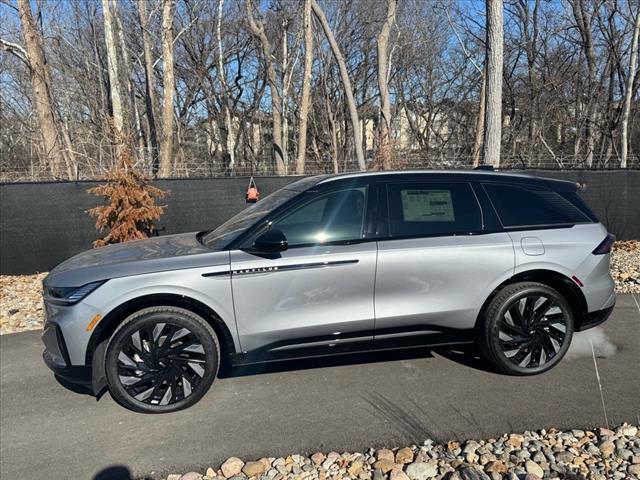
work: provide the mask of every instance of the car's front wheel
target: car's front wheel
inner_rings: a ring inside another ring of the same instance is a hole
[[[118,403],[134,411],[146,413],[165,413],[184,409],[198,402],[210,388],[219,367],[219,343],[211,326],[203,318],[188,310],[171,306],[158,306],[143,309],[129,316],[115,331],[108,344],[105,363],[106,375],[110,393]]]
[[[544,372],[555,366],[565,355],[570,345],[574,329],[574,321],[572,311],[566,299],[557,291],[543,284],[532,282],[520,282],[506,286],[493,298],[484,313],[483,324],[479,345],[486,358],[499,370],[510,375],[532,375]]]

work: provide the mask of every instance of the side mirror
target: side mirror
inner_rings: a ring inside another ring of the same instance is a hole
[[[288,242],[286,237],[283,232],[277,229],[270,229],[261,234],[255,239],[253,247],[257,252],[274,253],[284,251],[288,249]]]

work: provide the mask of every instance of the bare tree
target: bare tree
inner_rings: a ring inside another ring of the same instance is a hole
[[[379,167],[386,170],[391,168],[392,155],[390,134],[392,122],[391,113],[391,104],[389,96],[389,65],[390,61],[389,52],[389,39],[391,27],[395,20],[397,0],[387,0],[387,4],[386,17],[379,34],[377,38],[377,49],[378,85],[380,101],[380,120],[378,128],[379,145],[378,158]]]
[[[235,137],[230,104],[231,101],[226,80],[226,71],[224,66],[223,47],[221,30],[224,0],[218,0],[218,4],[216,30],[216,36],[218,45],[217,68],[217,73],[220,85],[220,95],[223,108],[224,120],[223,139],[228,157],[228,167],[230,174],[234,174],[235,170]]]
[[[313,64],[313,37],[311,9],[311,0],[305,0],[304,7],[304,69],[302,83],[302,90],[300,102],[299,124],[298,131],[298,143],[296,167],[296,174],[301,175],[305,173],[306,146],[307,144],[307,127],[310,102],[312,68]]]
[[[47,64],[45,60],[42,39],[38,31],[32,14],[29,0],[18,0],[18,9],[23,39],[26,46],[26,50],[16,43],[0,39],[0,47],[14,55],[27,65],[29,71],[36,112],[38,116],[43,144],[44,156],[48,161],[52,178],[61,178],[66,177],[73,180],[73,170],[63,148],[60,127],[50,88],[51,82]]]
[[[173,169],[173,126],[175,89],[174,66],[173,23],[175,5],[174,0],[163,0],[162,7],[162,33],[163,87],[162,128],[160,146],[160,157],[158,177],[169,177]]]
[[[149,30],[148,17],[146,8],[148,0],[137,0],[137,6],[142,38],[144,63],[145,77],[145,106],[146,114],[149,130],[149,154],[151,162],[151,170],[153,175],[156,175],[159,167],[158,160],[159,149],[155,116],[156,101],[152,50]]]
[[[503,29],[503,0],[487,0],[486,4],[487,28],[487,36],[486,47],[487,51],[486,72],[487,90],[486,88],[485,127],[483,157],[484,163],[496,167],[500,166],[502,118],[502,84],[503,62],[503,44],[504,40]]]
[[[587,76],[586,108],[587,112],[586,127],[586,132],[587,150],[585,158],[585,162],[588,167],[592,167],[594,156],[596,139],[597,97],[596,79],[597,73],[597,69],[595,48],[593,40],[592,25],[593,13],[587,10],[588,6],[584,0],[569,0],[571,5],[577,28],[581,38],[581,47],[587,66],[588,78]],[[584,102],[582,94],[579,94],[576,107],[583,107],[579,104]],[[597,8],[597,3],[594,3],[594,8]]]
[[[114,32],[114,22],[112,12],[112,8],[117,8],[113,0],[102,0],[105,41],[107,56],[108,71],[110,91],[111,107],[112,119],[113,117],[114,138],[119,139],[123,138],[123,129],[124,125],[121,96],[121,90],[117,50]]]
[[[335,60],[338,65],[349,109],[354,138],[356,156],[359,168],[363,171],[366,169],[362,144],[362,138],[359,117],[347,68],[346,63],[323,11],[315,0],[312,0],[312,9],[315,15],[318,19],[329,43]]]
[[[278,88],[273,49],[265,31],[264,24],[254,18],[252,0],[246,0],[246,6],[247,16],[250,28],[254,36],[259,40],[267,72],[267,76],[269,84],[272,108],[273,146],[273,151],[275,158],[275,163],[276,171],[279,175],[283,175],[286,170],[284,159],[282,144],[282,101]]]
[[[635,15],[635,23],[633,37],[631,44],[631,48],[629,66],[622,118],[621,127],[621,155],[620,166],[627,169],[628,143],[628,126],[635,81],[637,74],[638,44],[640,32],[640,10]],[[633,12],[630,13],[633,17]]]

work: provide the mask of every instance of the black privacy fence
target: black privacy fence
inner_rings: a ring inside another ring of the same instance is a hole
[[[28,274],[47,271],[68,257],[90,248],[98,235],[94,227],[94,220],[86,214],[86,210],[98,204],[100,199],[87,193],[88,189],[100,183],[96,181],[13,183],[0,184],[0,274]],[[157,225],[160,235],[202,230],[214,228],[247,206],[245,198],[249,181],[247,177],[197,178],[157,180],[154,185],[172,192],[159,202],[168,206]],[[640,239],[640,170],[526,170],[527,174],[573,181],[587,186],[581,194],[603,223],[620,239]],[[278,177],[259,177],[255,179],[262,197],[300,178],[291,176]]]

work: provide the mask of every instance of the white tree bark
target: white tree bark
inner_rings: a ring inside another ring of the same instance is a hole
[[[305,0],[304,9],[304,46],[305,52],[301,99],[300,102],[300,114],[298,132],[298,142],[296,166],[296,174],[301,175],[305,174],[305,168],[307,137],[307,132],[308,116],[310,104],[312,65],[313,63],[313,38],[311,8],[311,0]]]
[[[347,100],[354,137],[356,158],[358,163],[359,169],[363,172],[366,168],[362,143],[362,137],[359,118],[351,84],[344,58],[336,41],[330,26],[322,10],[315,0],[312,0],[312,9],[315,15],[318,19],[322,27],[326,37],[331,47],[334,57],[339,68],[344,89]]]
[[[388,83],[389,71],[389,56],[388,49],[390,32],[391,26],[395,20],[397,0],[387,0],[387,7],[386,18],[377,39],[377,53],[378,83],[380,102],[380,122],[378,128],[379,133],[378,160],[379,167],[385,170],[392,168],[392,154],[390,134],[392,122],[391,115],[391,108]]]
[[[121,96],[120,91],[121,91],[119,75],[119,70],[116,43],[114,33],[114,23],[111,9],[116,7],[113,0],[102,0],[105,40],[107,55],[108,72],[110,87],[110,95],[112,108],[113,124],[116,141],[118,143],[122,142],[123,126],[124,128]]]
[[[153,63],[151,43],[148,27],[148,19],[146,9],[147,0],[137,0],[137,4],[140,24],[142,35],[145,75],[145,107],[149,132],[149,139],[148,143],[149,157],[152,175],[156,175],[159,167],[158,162],[158,155],[159,149],[155,116],[156,104]]]
[[[228,170],[232,176],[235,172],[235,136],[233,123],[230,106],[230,97],[226,80],[226,72],[224,66],[223,51],[221,29],[224,0],[218,0],[218,16],[216,26],[216,34],[218,46],[218,65],[217,72],[221,90],[220,94],[223,107],[223,111],[225,127],[225,131],[223,134],[223,140],[228,157]]]
[[[282,143],[282,101],[280,93],[278,89],[276,72],[274,62],[273,49],[264,29],[264,25],[260,22],[256,22],[253,16],[253,6],[251,0],[247,0],[246,3],[247,14],[250,28],[253,34],[260,42],[267,69],[267,77],[269,85],[271,98],[273,123],[272,122],[273,145],[276,173],[279,175],[284,175],[286,170],[284,159]]]
[[[486,78],[487,84],[486,92],[485,125],[483,163],[500,167],[501,131],[502,83],[503,63],[503,0],[487,0],[486,4],[487,12],[487,66]]]
[[[622,116],[621,129],[621,160],[620,164],[621,168],[627,168],[628,146],[628,128],[633,92],[634,82],[637,74],[638,46],[640,31],[640,9],[636,14],[635,24],[630,56],[629,69]]]
[[[171,175],[173,164],[172,160],[173,156],[173,122],[174,112],[173,107],[175,95],[174,64],[173,30],[174,0],[163,0],[162,7],[162,22],[163,78],[163,94],[162,127],[160,146],[160,159],[158,175],[165,178]]]

